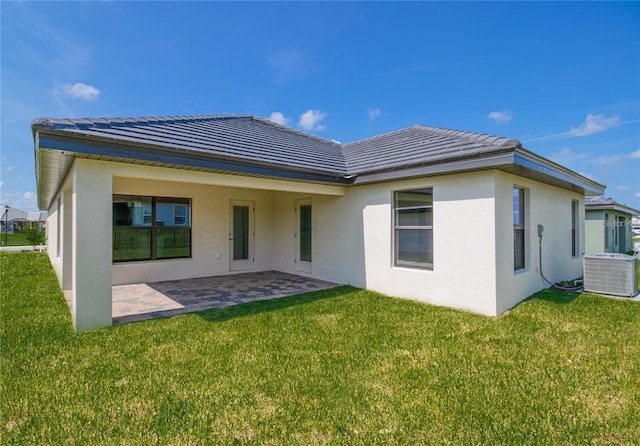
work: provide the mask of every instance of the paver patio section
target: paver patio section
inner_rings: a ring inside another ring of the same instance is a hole
[[[115,286],[112,292],[112,316],[114,325],[163,317],[215,308],[221,308],[261,300],[278,298],[336,287],[339,284],[275,271],[268,271],[201,278]]]

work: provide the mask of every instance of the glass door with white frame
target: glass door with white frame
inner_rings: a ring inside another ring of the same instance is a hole
[[[297,200],[295,204],[295,234],[294,236],[295,250],[294,268],[299,271],[308,272],[312,272],[312,208],[310,199],[305,199],[301,200]]]
[[[248,201],[231,201],[230,206],[230,221],[229,225],[230,229],[229,233],[230,271],[249,270],[254,268],[254,257],[253,248],[255,236],[253,226],[253,221],[254,207],[252,202]]]

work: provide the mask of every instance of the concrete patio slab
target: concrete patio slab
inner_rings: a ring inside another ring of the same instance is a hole
[[[117,318],[129,315],[170,310],[180,309],[184,308],[184,306],[152,288],[151,286],[144,284],[138,284],[115,286],[112,289],[112,317]]]
[[[114,325],[216,308],[221,308],[261,300],[272,299],[332,288],[340,285],[335,283],[274,271],[269,271],[200,278],[168,281],[140,284],[113,286],[112,315]]]

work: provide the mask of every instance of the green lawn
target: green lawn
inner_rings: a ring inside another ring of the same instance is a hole
[[[541,292],[503,316],[492,318],[388,297],[348,287],[275,300],[74,334],[67,308],[45,254],[2,254],[0,433],[1,445],[53,444],[60,445],[359,444],[561,445],[578,444],[637,444],[640,437],[640,303],[588,295]]]
[[[31,246],[31,242],[28,241],[25,234],[19,233],[10,234],[10,233],[4,234],[6,233],[0,233],[0,240],[3,246]]]

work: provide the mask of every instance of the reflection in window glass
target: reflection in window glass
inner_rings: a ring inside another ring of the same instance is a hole
[[[151,197],[124,195],[113,195],[113,261],[153,260],[167,258],[182,258],[191,256],[191,199],[179,198]]]
[[[520,270],[525,268],[525,211],[524,202],[525,198],[524,189],[513,187],[513,210],[514,244],[514,270]]]
[[[431,188],[394,192],[394,199],[394,258],[395,265],[423,268],[432,268],[433,264],[433,197]]]
[[[300,261],[311,262],[312,260],[312,239],[311,224],[312,220],[311,215],[311,205],[300,205],[300,217],[299,222],[300,226],[299,230],[300,238]]]

